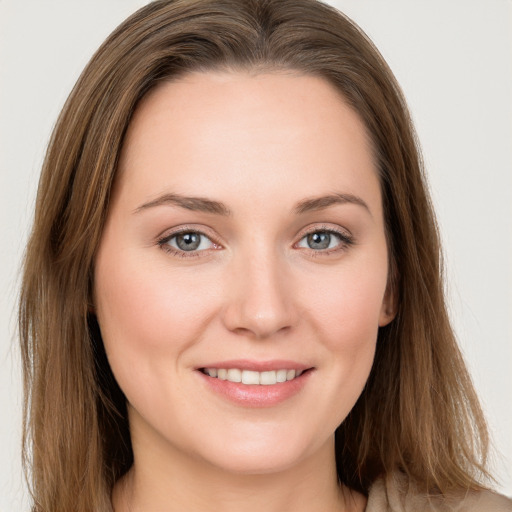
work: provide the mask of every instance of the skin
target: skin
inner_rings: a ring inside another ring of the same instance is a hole
[[[350,411],[362,391],[373,362],[378,328],[393,320],[392,299],[387,292],[388,260],[380,188],[369,142],[363,124],[331,85],[319,78],[292,73],[252,74],[239,72],[194,73],[157,87],[140,103],[128,131],[95,268],[95,307],[111,368],[127,398],[135,465],[114,490],[115,511],[245,510],[286,511],[364,510],[365,498],[337,485],[334,457],[334,431]],[[272,407],[245,407],[225,399],[207,387],[197,369],[209,362],[234,359],[268,360],[283,359],[301,362],[312,368],[300,393]],[[230,214],[192,209],[158,199],[164,194],[177,194],[221,202]],[[172,235],[180,229],[205,233],[199,249],[180,252]],[[323,233],[333,229],[328,250],[308,245],[307,233]],[[343,201],[303,202],[340,193],[351,200]]]

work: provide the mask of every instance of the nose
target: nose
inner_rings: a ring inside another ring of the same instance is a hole
[[[288,331],[296,325],[299,317],[292,290],[293,281],[286,270],[285,265],[277,257],[269,255],[253,255],[242,259],[233,267],[225,290],[227,301],[223,316],[225,326],[230,331],[257,339],[269,338],[276,334]]]

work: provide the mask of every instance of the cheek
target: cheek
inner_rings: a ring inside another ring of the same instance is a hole
[[[161,431],[172,430],[171,424],[176,412],[189,410],[190,406],[182,389],[187,368],[183,356],[201,337],[216,308],[216,287],[209,285],[212,277],[181,269],[179,273],[157,261],[144,261],[128,252],[115,259],[98,257],[96,271],[96,300],[97,314],[105,349],[113,374],[129,402],[143,417],[152,419],[149,423],[159,426]],[[169,413],[154,417],[154,411],[162,411],[164,407]]]
[[[309,301],[309,315],[325,351],[327,363],[332,380],[331,392],[325,396],[326,408],[331,408],[335,417],[332,422],[337,425],[342,422],[357,400],[362,391],[370,373],[374,358],[379,324],[379,319],[386,287],[387,274],[385,266],[379,272],[379,266],[369,267],[363,265],[344,269],[332,274],[325,282],[322,293],[315,294]],[[370,272],[368,268],[378,269]]]
[[[158,261],[147,262],[128,251],[115,259],[98,256],[95,277],[96,285],[95,296],[97,313],[105,347],[113,368],[124,366],[128,368],[136,361],[138,371],[144,371],[145,364],[148,371],[151,361],[171,354],[176,357],[199,337],[201,332],[214,314],[216,301],[215,287],[208,285],[211,276],[198,277],[191,269],[182,269],[178,272],[173,269],[165,268],[165,264]]]
[[[326,335],[325,339],[333,349],[337,348],[356,349],[367,342],[374,342],[378,328],[387,282],[387,273],[385,268],[381,263],[382,271],[379,267],[362,265],[347,267],[329,275],[323,282],[321,292],[309,295],[309,310],[314,317],[318,328]]]

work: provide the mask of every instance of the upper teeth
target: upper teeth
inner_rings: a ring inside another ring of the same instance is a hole
[[[221,380],[226,380],[231,382],[240,383],[251,385],[271,385],[288,381],[300,376],[303,372],[302,370],[286,369],[282,369],[275,371],[265,371],[261,372],[248,370],[242,370],[234,368],[230,369],[205,368],[204,373]]]

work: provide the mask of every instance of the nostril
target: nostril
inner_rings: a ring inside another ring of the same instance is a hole
[[[247,336],[259,340],[264,340],[272,337],[276,335],[282,335],[286,333],[291,330],[291,325],[280,326],[276,328],[274,325],[271,325],[261,322],[256,324],[252,327],[237,327],[230,330],[235,334],[243,336]]]

